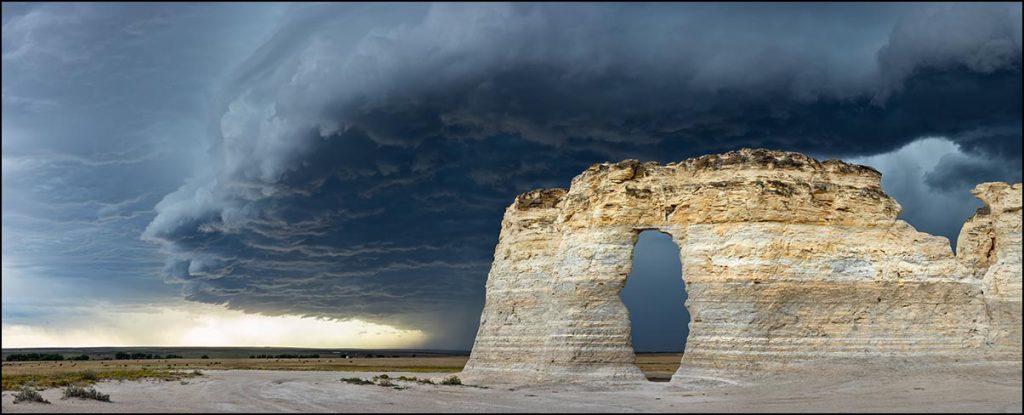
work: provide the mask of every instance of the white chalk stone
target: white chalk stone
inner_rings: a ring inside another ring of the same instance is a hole
[[[571,188],[536,190],[519,195],[506,211],[487,284],[487,299],[471,357],[460,376],[466,384],[643,381],[643,375],[634,364],[628,313],[618,296],[630,271],[633,247],[641,230],[656,229],[671,235],[680,249],[691,317],[690,332],[679,374],[690,368],[780,369],[810,361],[893,358],[928,361],[1021,360],[1021,184],[983,183],[973,193],[988,205],[964,224],[955,257],[947,239],[923,233],[897,218],[902,207],[880,189],[880,173],[870,168],[831,160],[820,162],[798,153],[745,149],[663,165],[634,161],[596,164],[572,180]]]

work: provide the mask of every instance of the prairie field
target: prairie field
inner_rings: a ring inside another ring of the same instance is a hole
[[[100,380],[135,380],[148,379],[177,380],[198,375],[193,371],[214,370],[249,370],[371,372],[449,373],[461,371],[469,356],[420,356],[416,357],[292,358],[235,358],[179,359],[108,360],[66,361],[2,362],[3,390],[13,390],[23,385],[32,384],[41,387],[58,387],[73,384],[90,384]],[[667,381],[677,369],[682,355],[678,353],[637,354],[637,363],[649,379]]]

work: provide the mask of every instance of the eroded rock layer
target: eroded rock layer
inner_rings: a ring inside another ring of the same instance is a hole
[[[879,173],[871,168],[831,160],[820,162],[798,153],[746,149],[663,165],[630,161],[594,165],[574,179],[569,189],[542,189],[520,195],[506,211],[487,284],[487,298],[472,355],[461,376],[466,383],[528,383],[644,380],[634,362],[628,312],[618,296],[631,269],[632,251],[640,231],[653,228],[669,234],[679,246],[691,317],[690,332],[680,371],[695,368],[773,369],[813,360],[898,358],[928,360],[1021,359],[1021,185],[982,183],[973,191],[987,206],[965,224],[955,257],[946,239],[923,233],[897,218],[901,206],[881,190]]]

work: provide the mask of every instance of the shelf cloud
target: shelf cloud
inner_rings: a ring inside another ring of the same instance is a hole
[[[666,162],[744,147],[767,147],[873,164],[882,171],[885,188],[908,208],[903,217],[922,230],[955,239],[959,226],[975,207],[968,190],[979,181],[1021,181],[1021,4],[473,4],[332,4],[180,6],[75,5],[4,6],[4,191],[27,195],[24,203],[4,203],[4,265],[25,275],[86,265],[95,281],[123,281],[143,296],[157,296],[137,275],[160,277],[188,300],[264,315],[294,315],[360,321],[427,333],[423,345],[468,348],[473,338],[502,214],[517,193],[539,187],[563,187],[591,163],[634,158]],[[37,235],[76,222],[92,257]],[[36,77],[49,75],[77,83],[65,91],[52,90]],[[8,242],[25,237],[38,245],[8,250]],[[949,211],[927,201],[945,197],[958,208]],[[44,261],[41,252],[57,249],[59,261]]]

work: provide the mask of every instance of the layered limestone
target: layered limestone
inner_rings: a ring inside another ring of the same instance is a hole
[[[689,337],[679,373],[696,368],[779,369],[814,360],[895,358],[928,361],[987,359],[1021,360],[1021,185],[982,183],[973,191],[987,206],[965,224],[955,257],[947,239],[920,232],[898,218],[901,206],[881,190],[880,173],[868,167],[831,160],[820,162],[798,153],[746,149],[662,165],[631,160],[594,165],[572,180],[570,189],[541,189],[522,194],[507,208],[487,285],[486,303],[471,357],[460,377],[469,384],[613,381],[644,381],[634,361],[628,312],[618,296],[631,269],[632,251],[640,231],[651,229],[670,234],[679,247],[691,318]]]
[[[956,256],[967,269],[973,280],[980,281],[985,307],[985,350],[993,359],[1021,361],[1022,321],[1022,221],[1021,206],[1022,188],[1020,183],[1011,186],[1005,183],[982,183],[971,192],[986,204],[964,224],[958,239]]]

